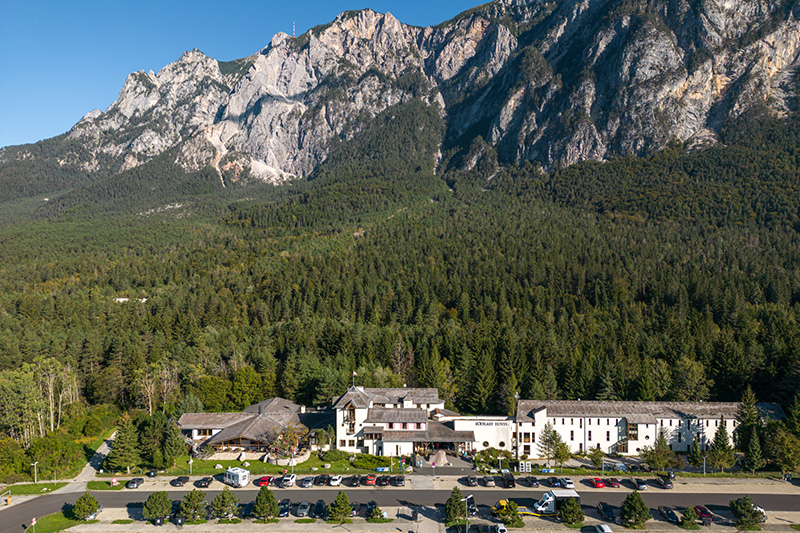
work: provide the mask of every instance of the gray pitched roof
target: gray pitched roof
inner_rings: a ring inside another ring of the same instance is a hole
[[[253,415],[249,413],[183,413],[177,422],[181,429],[221,429],[251,418]]]
[[[385,423],[389,422],[412,423],[423,423],[427,421],[427,411],[423,409],[384,408],[369,408],[365,423]]]
[[[426,431],[408,431],[384,430],[382,438],[382,442],[429,442],[433,443],[468,442],[475,442],[474,431],[456,431],[439,422],[429,421]]]
[[[278,415],[282,414],[289,415],[299,413],[302,409],[300,405],[280,397],[276,397],[248,406],[244,411],[245,413],[249,413],[273,415]]]
[[[375,388],[351,387],[347,392],[334,401],[333,408],[341,408],[351,402],[358,407],[368,407],[370,400],[374,403],[393,404],[402,403],[403,399],[408,399],[417,404],[430,404],[441,403],[438,394],[438,389],[434,388]]]
[[[284,426],[283,424],[264,415],[251,415],[249,419],[240,422],[224,429],[204,442],[204,446],[207,446],[240,438],[267,444],[271,444],[280,433]]]
[[[517,422],[532,422],[534,413],[546,408],[548,417],[610,417],[625,418],[632,423],[656,423],[656,418],[691,419],[712,419],[721,417],[734,418],[741,402],[645,402],[623,401],[569,401],[547,400],[519,400],[517,406]],[[785,416],[780,406],[773,403],[762,403],[758,405],[765,417],[781,419]]]

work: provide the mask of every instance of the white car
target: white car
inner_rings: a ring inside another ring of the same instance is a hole
[[[330,482],[330,486],[340,486],[342,482],[343,477],[340,475],[335,475],[331,477]]]
[[[296,481],[296,475],[294,474],[288,474],[283,477],[282,484],[283,487],[293,487]]]
[[[562,478],[561,481],[562,488],[570,489],[574,489],[575,487],[574,482],[569,478]]]
[[[594,533],[613,533],[612,529],[608,525],[604,524],[603,524],[593,526]]]

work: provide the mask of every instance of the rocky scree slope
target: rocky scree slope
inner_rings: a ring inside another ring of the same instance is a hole
[[[442,151],[445,164],[467,170],[482,157],[472,150],[469,158],[452,156],[481,136],[503,164],[532,160],[545,167],[657,150],[673,139],[715,141],[717,133],[731,120],[751,110],[786,113],[797,93],[796,72],[800,50],[800,2],[783,0],[499,0],[474,8],[439,26],[422,28],[404,25],[391,15],[370,11],[347,12],[297,38],[278,33],[259,54],[224,64],[193,50],[157,73],[131,73],[115,102],[104,112],[93,110],[58,141],[57,164],[106,175],[132,168],[172,149],[175,163],[190,171],[213,165],[223,182],[253,177],[275,182],[308,175],[328,156],[333,138],[348,139],[385,108],[417,98],[437,108],[446,121],[447,133]],[[24,145],[0,151],[0,163],[38,157]]]

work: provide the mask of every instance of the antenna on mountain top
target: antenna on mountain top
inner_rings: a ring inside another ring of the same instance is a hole
[[[296,38],[296,32],[295,23],[293,20],[293,38]]]

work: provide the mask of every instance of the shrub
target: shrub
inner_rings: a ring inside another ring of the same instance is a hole
[[[562,503],[559,515],[563,522],[568,525],[574,525],[583,522],[585,517],[580,504],[577,499],[570,498]]]
[[[386,467],[390,466],[390,459],[387,457],[382,457],[366,454],[358,454],[352,463],[354,467],[365,470],[375,470],[379,467]]]
[[[89,491],[86,491],[83,495],[79,497],[72,509],[72,513],[75,518],[79,520],[85,520],[99,509],[99,502],[91,495]]]
[[[347,452],[334,449],[332,449],[320,454],[319,456],[321,460],[331,463],[338,461],[345,460],[349,458],[351,454]]]

